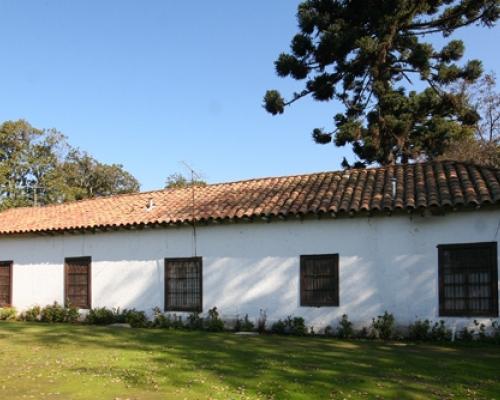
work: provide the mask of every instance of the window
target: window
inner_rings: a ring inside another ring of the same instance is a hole
[[[481,243],[442,245],[438,246],[439,280],[439,312],[441,316],[498,316],[497,243]]]
[[[67,258],[65,261],[65,303],[83,309],[91,309],[91,257],[79,257],[77,258]]]
[[[339,258],[338,254],[330,254],[328,255],[303,255],[300,259],[300,300],[301,306],[339,306]]]
[[[11,306],[12,298],[12,261],[0,261],[0,307],[7,307]]]
[[[191,311],[202,312],[202,261],[201,257],[189,258],[165,259],[165,310],[170,311]]]

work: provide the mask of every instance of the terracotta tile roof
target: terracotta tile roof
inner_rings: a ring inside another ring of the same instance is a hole
[[[366,169],[358,169],[293,176],[257,179],[228,183],[215,184],[195,188],[195,221],[206,222],[223,220],[270,217],[284,217],[313,214],[342,215],[355,215],[362,212],[393,212],[399,210],[408,210],[471,207],[476,208],[489,204],[500,204],[500,170],[458,162],[444,161]],[[192,189],[167,189],[157,191],[99,198],[43,207],[9,209],[0,214],[0,234],[75,230],[128,228],[193,222]],[[150,201],[155,205],[148,208]]]

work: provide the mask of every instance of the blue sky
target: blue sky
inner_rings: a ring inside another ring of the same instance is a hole
[[[337,149],[332,145],[321,146],[313,143],[309,132],[316,127],[330,128],[333,115],[341,108],[335,103],[298,102],[283,115],[274,117],[266,113],[261,106],[266,89],[277,88],[285,94],[301,88],[293,81],[275,76],[273,62],[281,51],[287,50],[292,36],[297,31],[295,15],[299,0],[210,1],[40,0],[0,0],[0,41],[2,52],[0,75],[2,94],[0,101],[0,121],[23,118],[39,128],[56,128],[66,134],[71,144],[89,152],[101,161],[121,164],[139,179],[143,190],[161,188],[166,177],[173,172],[184,171],[180,161],[190,162],[210,182],[228,181],[254,177],[282,175],[339,169],[342,157],[352,155],[349,147]],[[468,28],[457,35],[466,42],[466,58],[482,58],[486,70],[500,71],[500,28]]]

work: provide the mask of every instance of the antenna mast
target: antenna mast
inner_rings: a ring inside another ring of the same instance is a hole
[[[195,175],[199,179],[201,178],[190,165],[184,161],[180,161],[189,172],[190,172],[191,176],[191,185],[192,217],[193,239],[194,252],[194,256],[197,257],[197,239],[196,222],[195,217],[196,219],[196,213],[195,190]]]

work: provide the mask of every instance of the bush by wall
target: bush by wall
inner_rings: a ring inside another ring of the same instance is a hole
[[[108,325],[116,322],[118,318],[117,314],[119,313],[119,310],[114,311],[110,309],[103,307],[98,307],[90,310],[86,317],[85,322],[89,324],[96,325]]]
[[[24,311],[17,316],[17,320],[32,322],[57,323],[74,323],[78,322],[80,316],[77,308],[70,305],[66,306],[60,304],[56,302],[55,303],[41,307],[36,305]]]
[[[11,320],[15,320],[17,315],[17,312],[15,308],[11,307],[7,307],[3,308],[0,308],[0,320],[8,321]]]
[[[175,314],[164,314],[160,308],[153,309],[153,319],[149,320],[145,312],[132,309],[108,309],[103,306],[89,310],[84,323],[99,325],[107,325],[115,323],[127,323],[134,327],[148,327],[176,329],[205,330],[215,332],[224,331],[225,325],[216,307],[210,309],[205,318],[199,313],[191,313],[184,321],[182,317]],[[474,321],[474,326],[466,326],[459,330],[453,335],[452,331],[446,324],[444,320],[434,322],[427,319],[416,321],[409,325],[406,337],[399,336],[395,339],[407,339],[417,341],[449,341],[453,339],[461,341],[469,341],[476,340],[493,342],[500,344],[500,320],[491,320],[491,326],[487,327],[485,323]],[[345,339],[378,339],[387,340],[395,338],[395,317],[387,311],[372,320],[371,326],[356,330],[346,314],[342,315],[336,327],[327,326],[324,330],[324,336],[330,336]],[[75,323],[80,321],[79,309],[71,306],[67,307],[56,303],[42,307],[37,305],[25,310],[18,315],[15,308],[0,308],[0,320],[13,320],[55,323]],[[308,330],[302,317],[292,316],[276,321],[268,328],[266,310],[260,310],[260,314],[255,324],[249,318],[247,313],[243,319],[237,317],[234,324],[234,331],[251,331],[255,329],[260,333],[268,333],[303,336],[308,334],[315,335],[314,330]]]
[[[385,311],[383,315],[380,315],[372,319],[372,332],[374,337],[384,340],[388,340],[392,338],[394,333],[394,329],[395,319],[393,315]]]
[[[307,328],[305,324],[304,318],[300,317],[295,317],[289,316],[284,320],[279,320],[275,322],[271,325],[271,332],[277,334],[288,334],[298,336],[303,336],[307,334]]]
[[[339,323],[339,327],[337,329],[337,337],[347,339],[351,338],[354,336],[354,332],[353,325],[351,321],[349,321],[347,314],[343,314]]]
[[[234,327],[234,331],[237,332],[243,331],[244,332],[249,332],[254,330],[254,326],[255,326],[253,322],[249,320],[248,314],[246,314],[244,318],[240,320],[239,316],[236,318]]]
[[[205,328],[209,331],[215,332],[222,331],[224,328],[224,323],[222,319],[220,317],[218,312],[217,307],[214,307],[208,311],[208,316],[205,321]]]

